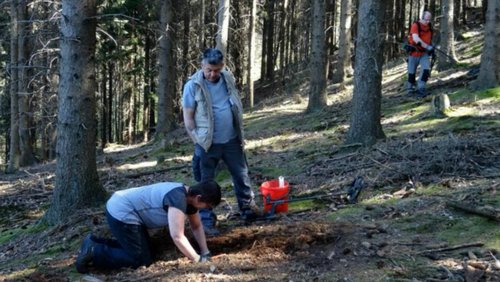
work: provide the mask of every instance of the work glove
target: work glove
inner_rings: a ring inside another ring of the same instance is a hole
[[[427,45],[426,50],[430,53],[434,52],[434,47],[431,45]]]
[[[211,260],[211,255],[210,251],[209,251],[205,252],[206,253],[200,255],[200,258],[198,262],[206,262]]]

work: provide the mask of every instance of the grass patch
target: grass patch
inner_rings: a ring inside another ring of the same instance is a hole
[[[442,195],[444,191],[446,193],[448,189],[444,187],[441,185],[427,185],[429,186],[422,187],[416,190],[416,195],[424,195],[428,196],[437,195]]]
[[[384,108],[383,111],[384,116],[392,116],[398,114],[404,113],[408,113],[412,110],[416,112],[413,114],[418,114],[424,112],[425,108],[423,108],[418,102],[414,102],[412,101],[410,102],[398,104],[390,108]]]
[[[500,229],[497,223],[491,220],[478,216],[471,215],[461,216],[462,213],[453,211],[453,215],[449,216],[444,215],[424,213],[406,217],[400,218],[394,221],[396,227],[407,232],[421,234],[425,234],[445,241],[450,245],[455,245],[469,243],[473,237],[475,242],[480,242],[484,243],[486,248],[500,249]]]
[[[36,224],[18,228],[7,229],[2,231],[0,234],[0,244],[2,244],[20,236],[24,234],[36,234],[41,232],[47,229],[48,225],[42,221],[41,223]]]
[[[497,223],[491,220],[478,216],[468,214],[458,219],[448,222],[446,228],[441,228],[436,232],[436,236],[449,242],[451,245],[467,243],[471,241],[470,237],[473,238],[474,242],[480,242],[484,243],[486,248],[500,249],[500,228]]]
[[[226,169],[224,169],[220,171],[219,170],[215,178],[215,181],[222,185],[221,183],[228,182],[226,181],[231,181],[231,176],[230,172]]]
[[[308,200],[293,202],[289,203],[289,210],[292,211],[298,211],[308,209],[310,209],[318,206],[319,204],[318,202],[311,199],[312,200]]]
[[[426,279],[434,276],[438,277],[440,272],[439,268],[436,267],[429,264],[426,259],[413,257],[411,258],[405,258],[399,257],[397,258],[393,258],[391,262],[396,264],[400,266],[399,270],[390,274],[394,279],[422,279],[426,280]],[[394,280],[399,281],[401,280]]]
[[[331,213],[328,215],[328,219],[335,221],[346,221],[350,222],[359,220],[365,212],[365,208],[361,206],[354,206],[350,207],[344,208]]]
[[[449,117],[445,123],[443,123],[442,127],[440,127],[441,130],[445,132],[460,132],[473,130],[475,128],[480,124],[484,122],[484,118],[468,115],[464,115],[466,116],[450,117]]]
[[[500,100],[500,87],[495,87],[497,88],[493,88],[487,89],[482,91],[472,92],[467,89],[462,89],[453,93],[449,95],[451,99],[455,101],[460,103],[469,102],[477,102],[478,100],[489,99]]]

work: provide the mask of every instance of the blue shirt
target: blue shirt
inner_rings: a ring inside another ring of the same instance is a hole
[[[215,83],[205,80],[204,81],[205,85],[209,91],[212,102],[212,109],[214,117],[214,123],[213,144],[221,144],[226,143],[238,136],[234,128],[233,117],[225,80],[221,78]],[[182,104],[183,108],[188,108],[195,109],[197,105],[195,99],[195,89],[196,85],[190,80],[185,84],[183,93]]]

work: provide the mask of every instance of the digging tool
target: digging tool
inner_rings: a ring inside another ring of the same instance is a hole
[[[267,212],[266,212],[262,218],[256,218],[256,220],[262,219],[264,220],[271,219],[275,218],[276,211],[276,207],[281,204],[288,203],[306,201],[308,200],[334,198],[340,196],[345,196],[347,193],[347,200],[349,204],[356,203],[358,197],[361,191],[364,187],[364,182],[362,177],[358,176],[353,181],[350,188],[346,191],[342,191],[338,192],[325,194],[306,197],[290,198],[286,199],[287,195],[279,199],[271,199],[269,194],[266,196],[264,205],[272,205],[271,209]]]

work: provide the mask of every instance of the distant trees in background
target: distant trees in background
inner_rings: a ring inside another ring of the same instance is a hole
[[[315,49],[318,23],[313,15],[312,0],[260,0],[256,1],[226,0],[168,0],[150,1],[128,0],[121,1],[87,1],[96,6],[96,36],[94,58],[95,109],[81,108],[91,112],[96,122],[96,145],[103,148],[109,143],[131,144],[151,140],[155,135],[162,138],[181,122],[180,96],[183,84],[199,66],[199,58],[203,48],[219,46],[226,49],[227,65],[235,75],[247,105],[253,105],[265,93],[286,93],[303,78],[322,78],[324,73],[326,78],[342,83],[351,72],[359,44],[358,29],[360,22],[359,4],[363,1],[341,0],[321,0],[313,2],[322,5],[324,45],[322,50]],[[62,3],[57,1],[14,0],[0,4],[0,63],[3,70],[0,74],[0,165],[10,171],[15,171],[23,166],[55,159],[58,139],[58,112],[60,81],[64,74],[60,73],[62,39],[59,33]],[[435,28],[439,29],[443,19],[439,17],[444,3],[454,3],[451,33],[469,20],[473,7],[481,13],[486,13],[486,1],[454,0],[389,0],[384,13],[384,43],[381,53],[383,63],[399,55],[400,43],[407,34],[408,25],[419,17],[423,9],[430,9],[436,19]],[[322,80],[313,79],[311,89],[323,89]],[[326,106],[324,102],[310,104],[308,109],[313,110]],[[310,67],[324,62],[325,66],[318,69]],[[310,69],[321,71],[319,75],[311,74]],[[486,38],[496,35],[486,32]]]

